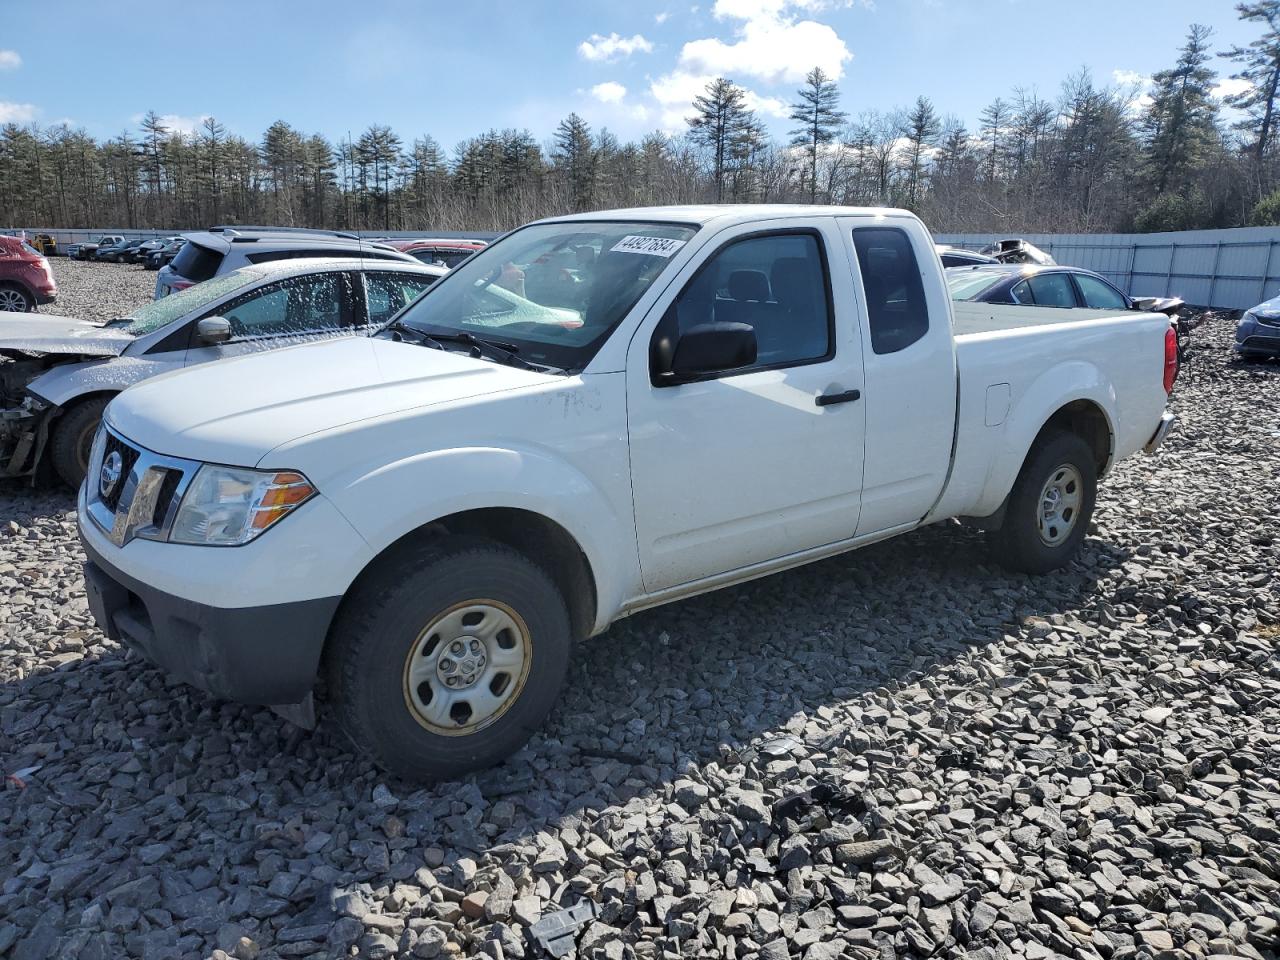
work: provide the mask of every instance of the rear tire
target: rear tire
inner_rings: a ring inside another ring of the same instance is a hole
[[[23,312],[29,312],[35,310],[35,301],[31,294],[22,288],[14,284],[0,284],[0,311]]]
[[[562,686],[572,646],[571,629],[565,602],[549,573],[517,551],[492,541],[470,537],[447,539],[412,549],[403,559],[378,571],[346,600],[332,629],[327,657],[328,692],[336,720],[358,750],[392,773],[414,783],[447,779],[498,763],[523,745],[546,718]]]
[[[993,534],[992,543],[995,560],[1010,569],[1033,574],[1043,574],[1063,566],[1074,557],[1087,531],[1096,500],[1097,466],[1090,446],[1076,434],[1056,432],[1044,437],[1030,453],[1010,493],[1002,526]]]
[[[49,446],[49,454],[54,471],[62,481],[77,490],[84,479],[94,436],[102,419],[103,412],[110,401],[111,397],[100,397],[81,402],[67,410],[54,424]]]

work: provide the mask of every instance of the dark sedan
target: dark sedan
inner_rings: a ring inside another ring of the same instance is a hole
[[[953,300],[979,302],[1109,310],[1134,310],[1165,313],[1173,316],[1184,304],[1178,298],[1131,298],[1102,276],[1081,268],[1057,265],[1043,266],[1024,264],[994,264],[970,267],[959,267],[946,270],[947,283]]]

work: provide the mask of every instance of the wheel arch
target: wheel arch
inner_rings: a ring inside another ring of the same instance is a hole
[[[361,587],[399,563],[412,551],[433,540],[457,536],[482,537],[509,546],[546,570],[560,590],[567,607],[575,641],[584,639],[594,631],[598,604],[598,584],[588,557],[575,537],[555,520],[528,509],[511,507],[486,507],[459,511],[427,522],[407,532],[374,555],[357,575],[344,595],[343,604],[359,592]]]
[[[1114,432],[1110,419],[1101,405],[1090,399],[1082,398],[1063,404],[1049,417],[1034,438],[1023,459],[1023,464],[1049,433],[1060,431],[1075,434],[1085,441],[1093,451],[1098,477],[1103,477],[1113,462],[1115,441]]]

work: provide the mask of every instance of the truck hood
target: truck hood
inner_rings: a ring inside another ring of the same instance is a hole
[[[90,357],[119,356],[132,341],[133,337],[119,329],[100,326],[86,321],[64,317],[34,315],[30,313],[0,312],[0,351],[14,350],[27,353],[76,355]]]
[[[559,377],[390,339],[358,337],[296,346],[203,365],[155,377],[129,389],[109,405],[106,419],[118,432],[138,444],[161,454],[196,460],[250,466],[284,443],[356,422],[555,380]]]

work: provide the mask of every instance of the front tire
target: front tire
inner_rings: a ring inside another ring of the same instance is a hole
[[[53,468],[58,477],[74,489],[78,489],[85,476],[93,440],[110,397],[100,397],[79,403],[63,413],[54,425],[49,446],[49,452]]]
[[[1043,574],[1063,566],[1075,556],[1087,531],[1096,500],[1097,467],[1091,448],[1082,438],[1072,433],[1056,432],[1043,438],[1029,455],[1010,493],[1002,526],[993,537],[994,555],[998,562],[1011,569],[1032,574]]]
[[[35,302],[33,297],[25,290],[15,284],[0,284],[0,311],[19,312],[29,312],[35,310]]]
[[[523,746],[549,713],[563,684],[572,645],[570,622],[564,599],[549,574],[525,556],[502,544],[478,538],[449,538],[414,549],[398,562],[379,570],[345,602],[331,634],[327,666],[329,696],[336,719],[357,749],[369,755],[378,766],[415,783],[447,779],[497,763]]]

